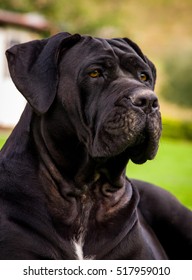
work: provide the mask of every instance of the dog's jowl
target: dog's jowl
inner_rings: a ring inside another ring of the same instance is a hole
[[[154,158],[157,152],[161,131],[161,118],[158,99],[154,91],[156,72],[154,65],[142,52],[136,44],[127,38],[105,39],[66,33],[60,33],[47,39],[34,41],[14,46],[6,52],[11,77],[16,86],[27,101],[26,107],[18,123],[0,153],[0,259],[192,259],[192,213],[178,202],[173,196],[162,189],[145,182],[127,179],[125,169],[129,159],[138,165]]]

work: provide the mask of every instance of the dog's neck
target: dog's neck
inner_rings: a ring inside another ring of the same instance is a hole
[[[126,161],[122,158],[117,158],[118,162],[111,160],[96,160],[91,158],[86,149],[78,140],[72,132],[66,128],[62,127],[62,131],[57,127],[58,134],[55,134],[55,129],[47,118],[37,117],[32,124],[33,135],[35,144],[37,148],[40,165],[40,174],[42,186],[46,188],[46,192],[51,200],[57,200],[58,208],[65,208],[64,213],[70,213],[65,220],[70,224],[77,223],[74,221],[80,221],[76,228],[86,230],[86,220],[88,222],[92,207],[97,207],[96,216],[97,221],[102,221],[105,219],[109,219],[112,215],[125,207],[131,199],[132,195],[132,188],[130,183],[126,179],[124,170]],[[63,197],[68,203],[64,205],[62,201]],[[61,214],[60,217],[62,220],[65,214]],[[66,146],[62,150],[62,145]]]
[[[32,124],[32,128],[34,140],[37,147],[38,154],[45,166],[56,180],[63,178],[68,181],[78,189],[84,188],[84,185],[89,185],[93,184],[100,179],[104,183],[108,183],[113,190],[123,187],[125,182],[125,168],[127,163],[127,159],[126,155],[117,156],[117,157],[109,159],[94,159],[89,155],[87,147],[78,139],[77,134],[69,120],[65,117],[65,121],[57,120],[57,127],[55,127],[55,123],[51,121],[54,120],[58,116],[46,116],[36,117]],[[62,122],[61,126],[58,125]]]
[[[87,149],[84,144],[81,143],[74,132],[70,122],[66,119],[64,124],[60,127],[55,127],[51,120],[54,119],[35,115],[29,105],[27,105],[21,117],[21,119],[13,131],[7,142],[2,150],[2,155],[11,158],[13,157],[20,158],[30,155],[24,149],[31,149],[31,155],[35,155],[35,157],[39,157],[40,161],[52,176],[55,181],[59,181],[66,180],[77,189],[84,188],[84,185],[96,184],[94,183],[99,180],[104,184],[108,184],[114,191],[124,186],[125,176],[125,168],[127,163],[127,159],[126,155],[122,155],[109,159],[94,159],[88,154]],[[20,144],[22,140],[22,145],[18,145],[18,141]],[[58,125],[61,121],[57,121]]]

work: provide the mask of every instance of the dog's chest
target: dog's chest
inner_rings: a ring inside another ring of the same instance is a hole
[[[121,189],[113,193],[105,194],[99,185],[98,188],[88,188],[75,195],[71,195],[66,199],[63,197],[52,197],[52,204],[48,203],[49,209],[53,220],[55,221],[54,226],[57,233],[64,243],[68,243],[67,247],[68,247],[67,251],[63,248],[64,252],[63,253],[68,255],[69,247],[72,254],[75,259],[92,259],[97,258],[97,254],[98,250],[104,248],[103,239],[106,243],[110,237],[110,232],[113,231],[113,236],[118,235],[120,228],[124,226],[124,222],[119,220],[119,212],[124,211],[125,207],[130,199],[131,195],[124,190],[126,189]],[[116,231],[116,226],[114,227],[120,221],[120,227]]]
[[[108,235],[106,229],[110,225],[117,224],[119,212],[123,209],[128,202],[130,198],[128,195],[122,195],[126,193],[123,189],[115,193],[110,193],[110,195],[103,195],[99,189],[93,193],[89,191],[84,193],[79,197],[78,202],[78,215],[74,223],[76,228],[72,236],[71,241],[71,245],[76,259],[92,259],[96,258],[97,247],[102,246],[99,241],[105,239],[106,241],[108,237],[105,237]],[[86,243],[90,241],[89,239],[93,240],[92,241],[90,246]],[[89,248],[92,247],[92,249]]]
[[[71,244],[72,248],[75,258],[79,260],[88,259],[94,259],[94,257],[92,256],[86,256],[84,252],[84,246],[86,234],[89,227],[90,219],[90,215],[92,210],[94,206],[94,203],[92,199],[89,194],[84,194],[82,195],[81,195],[78,202],[79,206],[79,208],[78,206],[79,211],[78,215],[75,221],[75,231],[71,240]]]
[[[74,239],[73,238],[71,242],[73,251],[75,258],[75,259],[80,260],[88,260],[93,259],[96,257],[92,255],[87,256],[86,254],[85,256],[84,247],[83,249],[84,245],[84,237],[85,236],[81,235],[78,240]]]

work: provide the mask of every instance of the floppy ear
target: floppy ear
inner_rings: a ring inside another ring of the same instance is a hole
[[[154,64],[145,56],[141,50],[138,45],[128,38],[123,38],[123,40],[129,44],[135,51],[149,66],[152,72],[153,77],[154,81],[154,85],[155,84],[156,78],[156,69]]]
[[[57,65],[58,63],[59,53],[61,49],[70,47],[80,40],[81,36],[77,34],[73,35],[63,32],[58,34],[47,39],[33,41],[22,44],[16,45],[6,51],[9,69],[12,79],[18,89],[23,95],[27,100],[33,108],[37,114],[41,114],[46,113],[53,101],[55,97],[57,89],[58,79]]]

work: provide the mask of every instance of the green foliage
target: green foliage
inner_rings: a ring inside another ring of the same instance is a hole
[[[192,140],[192,122],[179,120],[174,120],[166,119],[164,118],[162,122],[163,126],[163,128],[162,137],[169,138],[179,139]]]
[[[126,0],[122,0],[121,3],[117,2],[114,0],[106,0],[102,1],[100,0],[96,1],[82,0],[81,1],[77,0],[67,1],[69,0],[47,0],[49,1],[41,0],[8,0],[6,1],[0,2],[0,9],[4,9],[8,10],[22,13],[33,12],[37,12],[43,15],[61,29],[71,32],[88,32],[90,33],[104,25],[113,23],[113,25],[117,24],[118,19],[121,5],[126,2]],[[104,7],[106,13],[102,13]]]
[[[129,33],[132,38],[136,32],[140,35],[145,34],[146,37],[150,34],[149,30],[152,26],[152,29],[160,23],[167,32],[167,26],[172,23],[172,19],[179,13],[180,23],[191,17],[191,0],[179,1],[181,0],[160,0],[156,1],[152,0],[144,0],[140,1],[130,0],[119,0],[121,1],[113,0],[71,0],[73,1],[65,0],[0,0],[0,8],[18,12],[37,12],[42,14],[48,18],[49,20],[62,29],[73,33],[74,32],[96,34],[98,30],[104,27],[111,27],[118,30],[117,35],[120,36],[129,36]]]
[[[172,54],[169,58],[164,61],[165,69],[165,82],[160,91],[161,95],[167,100],[179,105],[188,107],[192,107],[192,53],[190,53],[186,52],[179,55],[178,56],[176,52],[173,57]]]

